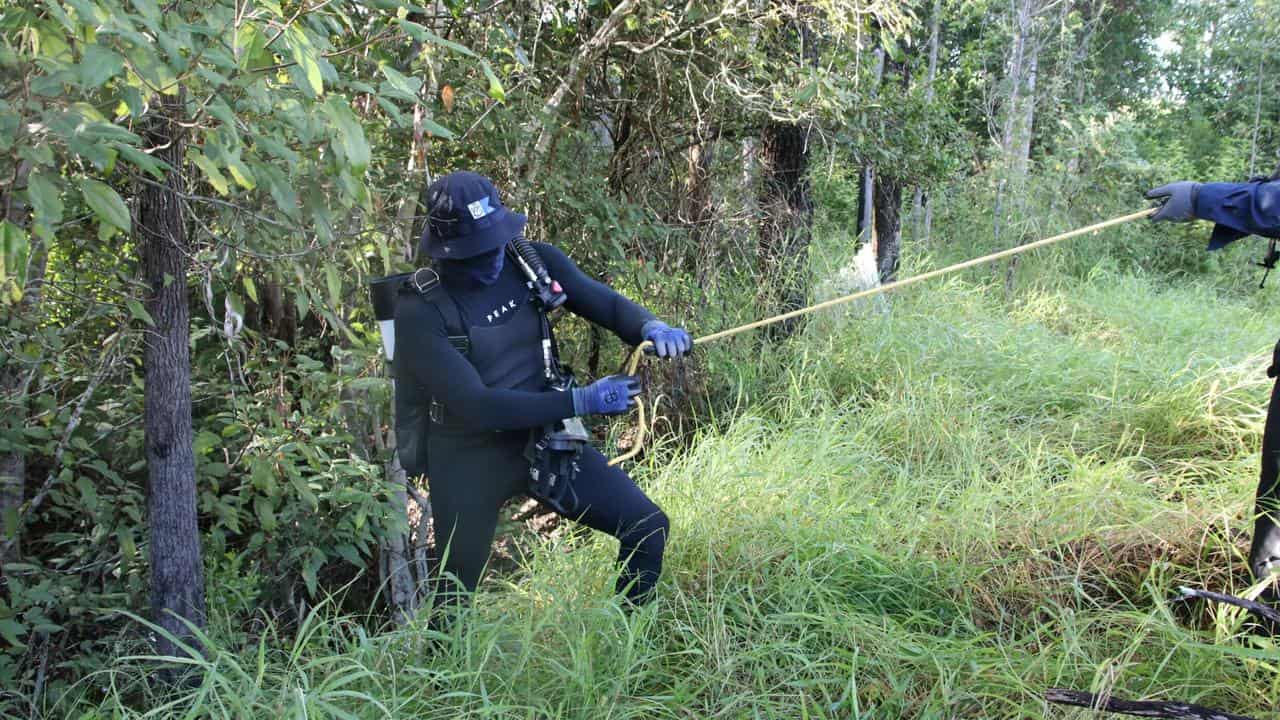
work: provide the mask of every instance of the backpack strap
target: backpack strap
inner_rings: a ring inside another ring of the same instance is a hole
[[[411,290],[439,312],[444,322],[445,330],[449,341],[462,355],[468,355],[471,347],[469,334],[456,301],[443,287],[438,273],[431,267],[422,267],[413,272],[405,282],[405,287]]]

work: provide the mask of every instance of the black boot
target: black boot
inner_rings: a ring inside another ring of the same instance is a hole
[[[1249,556],[1249,567],[1255,578],[1260,580],[1280,570],[1280,527],[1277,522],[1280,517],[1280,454],[1280,379],[1273,387],[1265,425],[1262,443],[1260,480],[1257,495],[1255,528]],[[1280,371],[1280,341],[1274,350],[1272,366],[1267,371],[1269,377],[1276,378]],[[1270,602],[1280,601],[1279,578],[1267,590],[1263,597]]]

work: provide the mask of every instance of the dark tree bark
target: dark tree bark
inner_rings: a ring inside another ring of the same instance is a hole
[[[906,184],[902,178],[883,170],[877,174],[873,189],[874,220],[876,232],[876,259],[881,282],[889,282],[895,279],[901,254],[901,214],[903,190]],[[886,58],[881,78],[892,81],[895,77],[904,89],[909,86],[910,74],[906,62]]]
[[[705,285],[718,266],[719,258],[718,248],[711,238],[711,230],[715,215],[711,169],[716,148],[715,129],[711,127],[705,134],[707,139],[686,149],[687,174],[685,179],[683,196],[677,205],[680,222],[688,229],[693,253],[686,267],[693,267],[700,282]]]
[[[206,616],[197,508],[190,388],[189,313],[186,278],[189,249],[180,194],[185,190],[181,171],[184,148],[181,97],[162,96],[146,129],[147,142],[158,149],[155,156],[172,166],[163,183],[143,185],[138,197],[136,227],[147,294],[144,304],[155,324],[147,329],[144,345],[145,453],[148,468],[152,607],[154,621],[179,640],[192,644],[192,633],[187,623],[202,628]],[[183,652],[168,638],[157,637],[158,654],[180,656]]]
[[[898,269],[901,251],[901,219],[900,212],[902,204],[903,182],[899,177],[882,175],[874,186],[874,219],[877,239],[876,256],[878,270],[881,282],[890,282],[894,280]]]
[[[807,298],[808,263],[813,211],[813,199],[807,174],[809,165],[806,129],[794,124],[773,122],[765,127],[761,139],[761,160],[763,179],[761,198],[762,224],[760,230],[760,270],[764,285],[771,294],[769,313],[783,313],[803,307]],[[771,335],[776,338],[790,336],[798,326],[798,318],[773,325]]]
[[[881,282],[888,282],[893,280],[898,268],[901,251],[901,211],[904,182],[901,178],[878,170],[870,161],[862,169],[859,196],[858,243],[871,243],[876,257],[878,271]],[[876,48],[875,53],[875,86],[879,88],[887,76],[899,78],[904,86],[909,82],[909,75],[905,63],[890,60],[883,48]]]
[[[268,277],[260,283],[263,305],[263,329],[271,337],[282,341],[291,346],[295,345],[297,326],[297,316],[296,307],[291,298],[285,296],[282,283]]]

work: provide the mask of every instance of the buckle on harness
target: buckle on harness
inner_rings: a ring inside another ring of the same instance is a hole
[[[414,272],[409,279],[411,286],[420,294],[425,294],[440,284],[440,278],[437,272],[433,269],[429,267],[421,267]],[[425,272],[430,276],[423,276]]]
[[[433,398],[432,399],[429,404],[428,414],[431,421],[437,424],[443,424],[443,418],[444,406]]]

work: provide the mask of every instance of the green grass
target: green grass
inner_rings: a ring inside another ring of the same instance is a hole
[[[1107,270],[1026,290],[1007,300],[980,270],[892,298],[888,314],[858,310],[821,319],[784,349],[786,363],[763,358],[742,376],[775,378],[766,392],[758,383],[741,388],[738,412],[706,427],[687,451],[657,450],[634,471],[673,519],[667,564],[657,602],[628,619],[611,599],[613,539],[557,537],[535,551],[517,576],[493,579],[447,636],[416,627],[378,633],[320,607],[296,636],[267,629],[258,642],[236,644],[214,625],[204,686],[176,697],[151,697],[145,687],[149,660],[126,660],[92,678],[51,711],[87,717],[632,718],[943,718],[1088,717],[1087,712],[1045,707],[1040,695],[1050,686],[1109,691],[1124,697],[1187,700],[1257,717],[1273,717],[1280,692],[1280,645],[1243,634],[1239,616],[1222,610],[1170,606],[1179,584],[1245,593],[1243,570],[1270,343],[1276,330],[1252,303],[1202,283],[1172,285]]]

